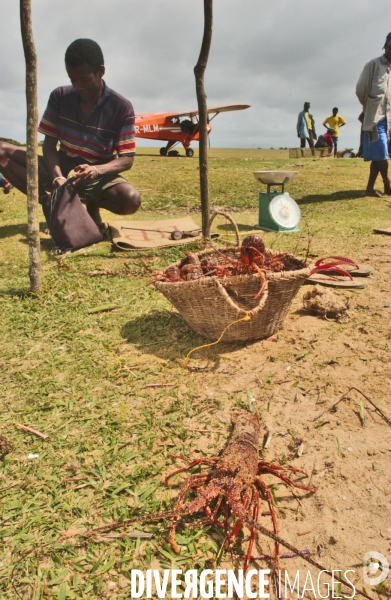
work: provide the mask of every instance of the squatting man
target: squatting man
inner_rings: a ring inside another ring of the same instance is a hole
[[[140,193],[119,173],[127,171],[133,166],[135,149],[134,110],[129,101],[108,87],[103,78],[105,71],[103,54],[99,45],[91,39],[76,39],[67,49],[65,55],[65,67],[72,85],[56,88],[50,95],[48,104],[39,126],[39,131],[44,134],[43,155],[39,157],[39,185],[40,195],[62,186],[71,171],[80,197],[96,224],[104,229],[99,209],[104,208],[116,214],[125,215],[136,213],[141,203]],[[0,141],[0,170],[6,179],[21,192],[26,193],[26,152],[11,144]]]

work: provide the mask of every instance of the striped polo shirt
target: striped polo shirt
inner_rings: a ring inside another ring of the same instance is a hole
[[[131,103],[119,94],[112,90],[105,84],[104,90],[89,118],[85,122],[80,109],[77,92],[72,86],[65,86],[57,88],[51,93],[48,104],[37,130],[43,134],[60,140],[60,152],[65,152],[67,156],[74,159],[75,165],[84,163],[101,164],[109,161],[117,156],[133,156],[135,152],[135,142],[134,111]]]

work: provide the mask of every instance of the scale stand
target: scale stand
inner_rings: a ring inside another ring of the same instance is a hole
[[[298,225],[301,216],[299,206],[284,189],[285,185],[296,176],[297,172],[283,171],[256,171],[254,174],[256,180],[267,185],[267,192],[260,192],[259,197],[259,213],[258,224],[254,228],[272,232],[290,233],[300,231]],[[281,191],[271,190],[277,186],[281,187]]]

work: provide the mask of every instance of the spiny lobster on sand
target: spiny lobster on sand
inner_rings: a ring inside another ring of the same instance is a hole
[[[273,475],[291,488],[297,488],[310,492],[316,492],[315,488],[294,482],[288,477],[287,472],[305,474],[302,469],[260,461],[258,454],[260,431],[259,415],[243,411],[235,411],[232,416],[234,427],[231,437],[219,457],[189,460],[181,456],[173,456],[186,461],[189,465],[176,470],[165,478],[166,483],[177,474],[187,471],[199,465],[206,465],[210,470],[189,476],[183,484],[173,510],[134,518],[123,523],[125,524],[171,517],[172,521],[168,540],[174,552],[179,553],[180,549],[175,539],[178,518],[202,511],[206,514],[205,524],[213,524],[224,529],[227,534],[227,548],[231,550],[244,522],[250,518],[257,523],[259,511],[259,490],[262,492],[268,504],[273,525],[274,536],[278,534],[277,520],[270,490],[262,479],[262,475],[269,474]],[[256,530],[254,525],[251,529],[249,545],[244,563],[244,571],[246,572],[251,559]],[[196,493],[196,498],[184,504],[187,492],[193,489]],[[278,561],[279,543],[275,538],[275,561]],[[104,531],[114,527],[108,526],[94,531]],[[235,519],[234,526],[230,525],[231,516]]]
[[[310,492],[316,492],[315,488],[294,482],[285,473],[306,473],[300,469],[258,460],[258,453],[260,433],[260,425],[258,415],[244,411],[235,411],[232,416],[234,428],[232,434],[225,447],[218,458],[189,460],[182,457],[189,465],[176,470],[165,478],[165,483],[179,473],[187,471],[199,465],[206,465],[210,469],[203,473],[192,475],[186,479],[182,487],[173,510],[144,515],[90,530],[83,535],[88,538],[135,523],[168,518],[172,519],[169,537],[171,548],[178,554],[180,549],[175,539],[175,532],[179,518],[202,511],[206,514],[205,523],[212,524],[224,529],[227,533],[226,542],[228,548],[232,548],[236,538],[244,522],[251,527],[249,547],[246,554],[243,570],[247,571],[252,555],[256,530],[274,540],[275,545],[274,558],[274,578],[278,564],[279,544],[301,557],[307,562],[345,585],[355,593],[369,600],[373,599],[364,591],[354,588],[353,584],[328,569],[309,556],[278,536],[277,520],[270,491],[261,476],[267,474],[274,475],[289,487],[293,494],[293,488],[297,488]],[[259,507],[259,489],[263,493],[268,503],[273,525],[273,533],[258,523]],[[184,504],[186,495],[189,490],[195,490],[196,498]],[[230,526],[231,516],[234,520],[234,525]]]
[[[291,488],[298,488],[310,492],[316,492],[315,488],[291,481],[287,476],[287,472],[306,474],[302,469],[259,461],[258,453],[260,432],[260,426],[258,414],[238,411],[233,414],[234,429],[231,437],[219,458],[187,460],[180,456],[175,457],[189,462],[188,466],[176,470],[165,479],[166,484],[173,476],[199,465],[206,465],[212,468],[208,472],[190,476],[183,484],[174,511],[176,515],[173,519],[169,535],[169,542],[174,552],[179,553],[179,547],[175,540],[176,523],[181,514],[190,514],[203,510],[207,517],[206,522],[224,528],[227,534],[227,549],[232,548],[245,519],[251,514],[253,519],[257,522],[259,511],[259,489],[267,500],[272,520],[274,533],[278,533],[277,521],[271,493],[260,475],[269,474],[274,475]],[[255,528],[252,527],[249,545],[244,564],[244,570],[246,573],[251,558],[255,537]],[[187,492],[192,489],[196,490],[197,497],[186,505],[182,506]],[[229,520],[232,515],[236,520],[234,527],[229,527]],[[279,544],[275,541],[275,557],[278,558]]]

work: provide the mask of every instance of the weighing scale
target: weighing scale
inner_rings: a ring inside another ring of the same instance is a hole
[[[267,185],[267,192],[260,192],[259,197],[259,221],[255,228],[267,231],[287,233],[300,231],[298,225],[301,216],[300,209],[296,202],[292,199],[288,193],[284,191],[284,187],[287,183],[295,178],[298,172],[294,171],[255,171],[254,176],[257,181]],[[282,189],[271,191],[271,187],[279,186]]]

